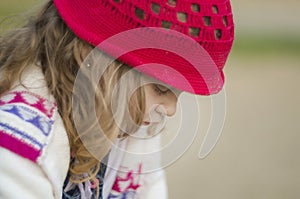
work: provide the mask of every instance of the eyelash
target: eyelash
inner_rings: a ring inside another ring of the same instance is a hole
[[[154,85],[154,88],[155,92],[159,95],[163,95],[169,92],[169,89],[168,89],[164,91],[163,91],[156,85]]]

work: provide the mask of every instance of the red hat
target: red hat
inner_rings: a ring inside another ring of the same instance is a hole
[[[222,89],[224,82],[223,68],[232,46],[234,38],[234,26],[230,0],[127,0],[54,0],[54,3],[61,17],[71,30],[81,39],[99,48],[108,54],[133,67],[145,74],[163,82],[175,88],[195,94],[206,95],[217,93]]]

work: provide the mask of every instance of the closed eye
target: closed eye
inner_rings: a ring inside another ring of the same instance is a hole
[[[154,84],[154,89],[157,94],[162,95],[167,93],[171,90],[166,87],[158,84]]]

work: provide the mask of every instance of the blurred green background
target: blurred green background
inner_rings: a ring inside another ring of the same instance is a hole
[[[200,107],[203,115],[198,135],[189,149],[182,157],[166,169],[169,188],[170,199],[179,199],[186,198],[197,199],[201,198],[208,199],[300,199],[300,88],[300,1],[294,0],[267,0],[263,1],[255,0],[250,1],[240,0],[233,0],[232,4],[236,27],[235,31],[236,37],[232,52],[225,66],[227,106],[226,119],[221,138],[212,152],[203,160],[198,159],[199,148],[209,124],[210,107],[210,97],[199,97]],[[23,17],[27,15],[28,10],[32,10],[43,1],[33,0],[0,0],[0,8],[1,32],[22,22]],[[179,116],[175,115],[168,123],[166,130],[168,134],[176,131],[175,124],[178,124]]]

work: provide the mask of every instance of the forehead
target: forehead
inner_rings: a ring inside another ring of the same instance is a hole
[[[167,88],[171,90],[173,90],[171,91],[178,94],[182,93],[182,91],[175,88],[156,79],[153,78],[146,75],[143,75],[142,73],[142,83],[143,85],[150,84],[155,84],[166,87]]]
[[[169,85],[162,82],[156,79],[146,75],[142,74],[142,83],[145,84],[158,84],[165,87],[170,88],[172,87],[170,86]]]

